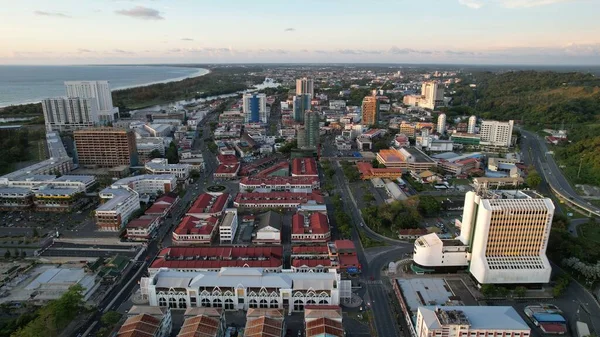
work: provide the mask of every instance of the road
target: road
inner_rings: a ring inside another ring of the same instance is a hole
[[[548,153],[549,150],[544,139],[537,134],[521,129],[522,137],[521,142],[523,151],[533,164],[542,177],[548,184],[562,195],[569,199],[568,202],[593,212],[596,216],[600,216],[600,208],[590,204],[587,200],[578,195],[565,177],[554,159],[553,155]]]
[[[378,337],[397,336],[403,335],[398,329],[389,304],[390,296],[386,290],[381,277],[381,271],[384,266],[391,261],[401,260],[405,254],[412,252],[413,246],[408,243],[384,237],[374,232],[364,225],[362,217],[354,200],[350,193],[347,181],[338,162],[334,162],[336,173],[334,177],[336,184],[339,188],[343,204],[348,211],[353,223],[352,240],[356,247],[358,258],[362,268],[361,279],[366,286],[367,293],[366,300],[373,313],[374,323]],[[392,246],[396,246],[396,248],[390,251],[377,256],[372,261],[368,262],[359,236],[359,231],[362,231],[363,235],[378,241],[383,241]]]

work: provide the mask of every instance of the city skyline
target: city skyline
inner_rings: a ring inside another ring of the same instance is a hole
[[[0,15],[0,44],[4,46],[0,52],[0,64],[109,64],[170,63],[235,63],[288,62],[311,63],[330,62],[361,63],[539,64],[544,65],[600,65],[600,23],[596,22],[594,14],[600,12],[600,3],[589,0],[432,0],[421,2],[395,1],[384,0],[368,7],[364,2],[334,0],[323,3],[311,0],[300,3],[267,1],[250,5],[241,1],[200,4],[194,1],[169,2],[162,0],[127,1],[119,0],[101,2],[65,0],[50,2],[33,0],[20,3],[11,3]]]

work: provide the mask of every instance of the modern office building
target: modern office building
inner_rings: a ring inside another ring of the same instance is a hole
[[[320,117],[318,112],[310,110],[305,112],[304,117],[304,127],[306,135],[305,140],[306,138],[305,148],[315,149],[319,147],[320,135]]]
[[[42,105],[46,129],[48,131],[63,131],[76,130],[96,126],[99,122],[99,117],[96,102],[91,98],[73,98],[60,97],[56,98],[50,98],[42,100]]]
[[[529,337],[531,332],[530,328],[517,312],[515,309],[509,306],[424,306],[418,308],[415,327],[416,337],[455,336],[494,336],[517,337]]]
[[[379,117],[379,102],[376,96],[367,96],[363,99],[362,106],[362,125],[373,125],[377,124]]]
[[[502,191],[481,190],[477,192],[468,192],[465,197],[465,202],[462,219],[457,225],[462,229],[457,240],[440,240],[436,234],[428,234],[416,240],[413,260],[417,268],[431,271],[441,268],[462,266],[468,268],[473,277],[481,284],[541,284],[549,282],[552,269],[546,256],[546,252],[554,210],[552,201],[529,191],[508,190]]]
[[[243,109],[244,119],[245,123],[267,123],[268,115],[267,110],[266,99],[266,95],[263,93],[246,93],[243,97]]]
[[[79,162],[79,165],[90,167],[112,167],[124,165],[129,166],[137,165],[137,157],[135,133],[131,130],[107,127],[93,128],[82,130],[78,130],[74,132],[75,145]]]
[[[296,82],[296,95],[307,94],[311,95],[311,97],[314,97],[314,83],[313,79],[311,79],[304,77],[306,78],[297,79]]]
[[[113,186],[103,189],[99,194],[100,199],[101,199],[99,207],[95,210],[96,223],[100,230],[105,231],[113,231],[118,232],[130,221],[133,214],[136,210],[140,209],[140,205],[139,194],[128,187],[111,187]]]
[[[471,115],[473,116],[470,116],[469,120],[468,120],[467,133],[471,134],[475,134],[476,128],[477,118],[475,115]]]
[[[498,146],[503,147],[510,147],[512,144],[512,134],[514,123],[513,119],[507,122],[493,121],[487,121],[483,120],[480,129],[481,144],[486,145]]]
[[[94,100],[98,111],[101,122],[110,122],[118,118],[118,109],[113,106],[112,96],[109,81],[68,81],[64,83],[67,95],[70,98],[89,98]]]
[[[436,81],[427,81],[422,84],[421,95],[408,95],[404,96],[403,103],[407,105],[413,106],[417,106],[433,110],[436,108],[444,105],[444,84]]]
[[[444,134],[446,130],[446,114],[442,113],[440,114],[439,115],[437,121],[437,132],[440,134]]]
[[[150,306],[185,308],[198,307],[207,307],[222,308],[226,310],[245,310],[258,308],[281,309],[286,308],[290,313],[304,310],[305,305],[339,305],[341,296],[342,288],[348,286],[349,281],[341,281],[341,275],[334,270],[321,273],[298,273],[287,269],[277,273],[265,272],[262,268],[240,267],[222,268],[218,271],[188,272],[173,271],[165,268],[150,276],[142,278],[140,282],[141,293],[148,298]]]
[[[309,94],[300,94],[293,97],[293,117],[296,122],[303,123],[306,111],[311,109],[311,102],[312,96]]]

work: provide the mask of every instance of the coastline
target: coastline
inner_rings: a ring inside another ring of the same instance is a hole
[[[138,88],[152,85],[157,84],[175,82],[180,81],[191,78],[200,77],[211,73],[211,70],[205,68],[201,68],[189,67],[191,69],[196,69],[196,72],[189,75],[157,81],[149,82],[136,85],[126,86],[111,88],[111,92],[128,89],[134,88]],[[24,101],[16,103],[5,105],[0,105],[0,115],[2,114],[1,109],[11,106],[15,106],[31,104],[36,104],[41,103],[41,100]]]

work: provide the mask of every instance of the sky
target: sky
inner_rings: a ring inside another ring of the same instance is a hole
[[[0,0],[0,64],[129,64],[152,63],[411,63],[561,65],[600,65],[600,0],[302,0],[55,0]]]

